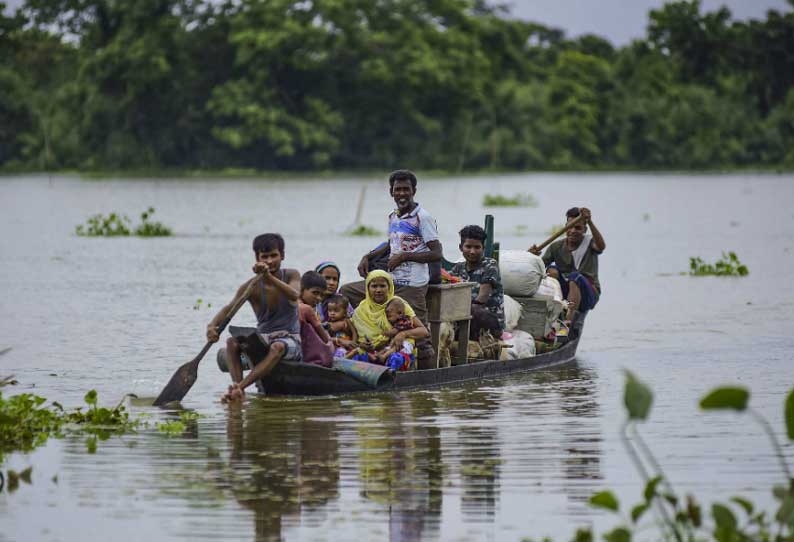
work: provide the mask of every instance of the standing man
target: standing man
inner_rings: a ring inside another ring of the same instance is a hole
[[[566,223],[571,221],[582,215],[585,219],[566,232],[566,237],[549,245],[542,257],[547,267],[548,274],[559,281],[564,297],[569,303],[566,319],[571,322],[576,311],[583,313],[593,309],[600,297],[601,290],[598,278],[598,257],[605,249],[606,245],[603,237],[593,222],[590,209],[574,207],[566,211]],[[528,250],[539,256],[540,250],[534,245]],[[592,234],[587,233],[588,224]]]
[[[427,325],[427,315],[426,296],[429,279],[429,271],[428,264],[442,261],[442,247],[438,237],[436,220],[418,203],[414,201],[417,183],[416,175],[408,170],[396,170],[389,175],[390,193],[398,207],[389,215],[389,243],[381,246],[364,256],[358,267],[359,274],[365,278],[369,270],[369,260],[380,257],[389,252],[387,268],[394,278],[395,294],[407,301],[423,323]],[[365,298],[364,280],[343,285],[340,292],[347,297],[355,307]]]

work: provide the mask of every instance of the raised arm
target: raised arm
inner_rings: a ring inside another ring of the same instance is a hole
[[[439,240],[427,241],[428,252],[424,252],[402,253],[392,254],[389,259],[388,266],[389,270],[392,270],[404,262],[411,261],[419,263],[431,263],[439,261],[442,259],[442,246]]]
[[[592,221],[591,211],[585,207],[580,209],[581,214],[585,216],[585,219],[589,226],[593,237],[592,240],[592,245],[594,249],[598,252],[603,252],[606,247],[605,241],[602,235],[598,229]]]
[[[286,283],[270,273],[265,275],[265,281],[270,284],[284,295],[286,296],[288,300],[294,303],[298,301],[299,297],[300,283],[300,276],[296,270],[289,270],[286,274]]]

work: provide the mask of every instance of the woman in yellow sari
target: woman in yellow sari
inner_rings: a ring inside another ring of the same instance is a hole
[[[365,298],[354,311],[352,321],[356,329],[360,346],[367,352],[378,350],[390,343],[398,349],[406,339],[420,339],[428,337],[429,333],[427,329],[416,316],[414,311],[409,304],[394,294],[394,287],[392,275],[382,270],[375,270],[368,274],[365,281]],[[411,318],[413,326],[411,330],[395,332],[386,315],[386,305],[394,298],[402,300],[405,306],[405,314]]]

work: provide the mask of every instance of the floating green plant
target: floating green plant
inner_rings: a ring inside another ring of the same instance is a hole
[[[78,236],[97,237],[110,237],[135,235],[142,237],[160,237],[173,235],[172,230],[160,222],[150,222],[149,220],[156,210],[151,206],[141,214],[141,223],[131,231],[131,222],[128,216],[112,212],[108,215],[98,214],[91,216],[85,224],[76,226],[75,232]]]
[[[378,230],[369,226],[359,224],[346,232],[346,235],[351,236],[364,236],[362,237],[371,236],[378,236],[382,233]]]
[[[516,194],[511,197],[500,195],[493,195],[487,194],[483,196],[482,205],[485,207],[538,207],[538,202],[534,196],[528,193],[526,194]]]
[[[690,269],[689,274],[693,276],[745,276],[749,274],[748,268],[740,262],[737,256],[734,252],[723,253],[722,258],[713,264],[708,264],[698,257],[690,257]]]
[[[99,407],[97,403],[97,394],[94,389],[86,394],[84,399],[88,408],[84,411],[82,406],[67,412],[57,401],[45,406],[47,400],[42,397],[26,393],[5,397],[0,392],[0,464],[5,460],[5,454],[17,451],[28,452],[46,443],[50,436],[61,437],[67,434],[83,433],[103,440],[114,434],[121,434],[134,430],[140,423],[136,420],[131,420],[124,406],[120,403],[112,408]]]
[[[146,211],[141,214],[141,224],[135,228],[135,235],[143,237],[160,237],[174,235],[171,229],[160,222],[150,222],[149,218],[154,214],[155,210],[153,207],[149,207]]]
[[[208,309],[212,307],[212,303],[208,303],[204,304],[202,298],[198,298],[194,304],[193,309],[194,310],[199,310],[204,306]]]
[[[126,215],[120,215],[114,212],[106,216],[99,214],[94,215],[89,218],[85,225],[78,225],[75,233],[79,236],[100,237],[129,236],[131,232],[129,228],[130,220]]]

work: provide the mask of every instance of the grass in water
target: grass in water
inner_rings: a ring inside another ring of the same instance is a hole
[[[698,257],[690,257],[690,269],[689,274],[693,276],[745,276],[749,274],[749,270],[746,265],[742,264],[734,252],[723,253],[722,258],[713,264],[708,264]]]
[[[361,237],[378,236],[382,233],[378,230],[369,226],[363,225],[359,225],[352,228],[346,232],[346,235],[351,236],[363,236]]]
[[[533,195],[526,193],[528,194],[516,194],[511,197],[500,195],[493,195],[487,194],[483,196],[482,206],[487,207],[538,207],[538,202]]]
[[[141,214],[141,223],[131,230],[131,222],[128,216],[112,212],[108,215],[98,214],[91,216],[84,225],[78,225],[74,231],[78,236],[97,237],[110,237],[135,235],[141,237],[160,237],[173,235],[172,230],[160,222],[150,222],[149,218],[155,213],[154,207],[150,207]]]

